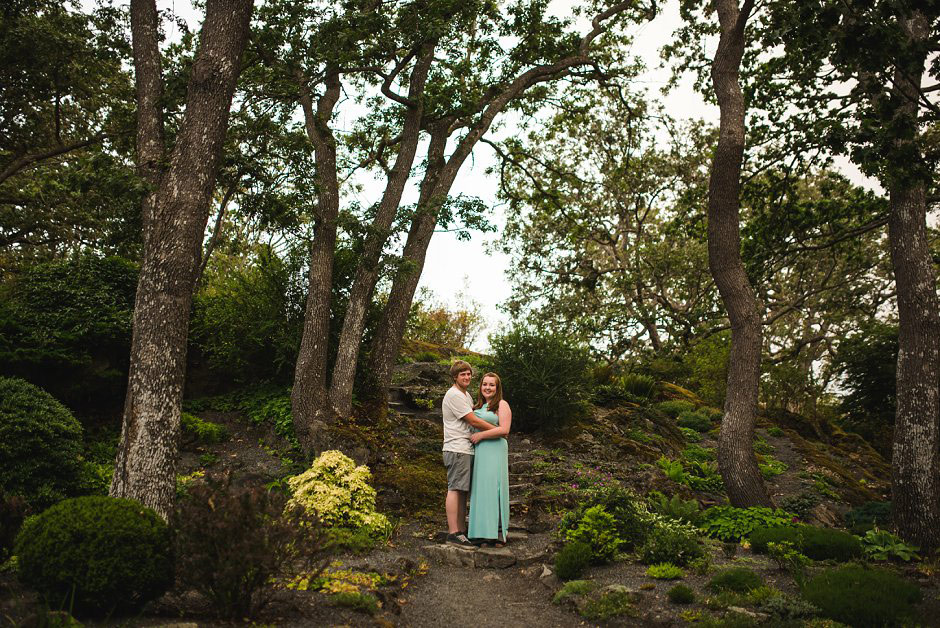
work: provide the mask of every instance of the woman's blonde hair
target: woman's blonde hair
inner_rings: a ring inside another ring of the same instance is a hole
[[[486,400],[482,391],[483,380],[488,377],[493,377],[496,381],[496,391],[488,405],[488,410],[495,413],[498,409],[500,401],[503,399],[503,390],[500,377],[495,372],[489,372],[484,374],[480,381],[479,399],[474,408],[475,409],[482,408]]]

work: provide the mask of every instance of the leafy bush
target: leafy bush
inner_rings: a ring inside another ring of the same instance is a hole
[[[610,590],[602,593],[599,597],[590,600],[579,609],[581,616],[592,621],[603,621],[617,616],[634,614],[633,597],[627,591],[619,590]]]
[[[667,596],[670,601],[675,604],[692,604],[695,600],[695,595],[693,590],[688,585],[678,584],[671,588],[667,592]]]
[[[695,444],[688,444],[683,450],[681,454],[682,458],[687,461],[703,462],[716,460],[716,451],[712,448],[705,448]]]
[[[289,574],[301,564],[306,567],[320,559],[324,552],[324,539],[316,519],[296,509],[285,511],[286,496],[256,487],[237,487],[228,478],[209,478],[206,482],[193,485],[178,505],[175,518],[176,530],[177,579],[182,586],[194,589],[206,598],[219,616],[234,620],[254,616],[268,601],[274,589],[268,585],[272,579]],[[319,563],[315,573],[321,572],[326,563]]]
[[[730,506],[715,506],[705,511],[704,520],[701,527],[708,535],[725,541],[737,540],[747,537],[757,528],[786,526],[792,523],[793,515],[782,510],[763,507],[737,508]]]
[[[334,605],[346,607],[361,612],[371,615],[375,615],[379,611],[379,606],[377,598],[371,594],[358,591],[341,591],[330,595],[330,600]]]
[[[597,587],[594,582],[586,580],[572,580],[565,583],[561,589],[553,596],[552,602],[558,604],[573,596],[585,595],[590,593]]]
[[[918,555],[919,547],[908,544],[897,536],[887,531],[875,528],[867,532],[861,539],[865,554],[868,559],[878,561],[884,561],[896,559],[907,561],[920,559]]]
[[[809,580],[803,591],[805,598],[819,609],[824,616],[855,627],[876,627],[901,625],[905,620],[911,620],[914,605],[921,600],[921,592],[917,586],[888,571],[864,568],[852,565],[823,571]]]
[[[617,537],[623,550],[631,550],[643,543],[650,528],[649,513],[643,501],[634,493],[618,486],[609,486],[590,493],[586,501],[564,515],[559,527],[562,536],[579,525],[587,509],[596,506],[600,506],[614,517],[614,523]]]
[[[689,410],[682,413],[677,417],[677,425],[681,428],[686,428],[694,430],[698,432],[708,432],[712,427],[712,422],[707,415],[702,412]]]
[[[591,545],[583,541],[574,541],[566,544],[556,555],[554,564],[556,573],[559,578],[563,580],[575,580],[580,577],[586,567],[590,564],[592,557]]]
[[[755,435],[755,438],[753,442],[753,449],[756,454],[768,455],[773,454],[775,450],[773,446],[768,443],[765,439],[758,435]]]
[[[890,501],[869,501],[858,507],[847,512],[844,516],[844,520],[854,534],[863,534],[873,527],[880,527],[889,526],[893,519],[892,512],[892,505]]]
[[[663,471],[667,478],[677,483],[685,483],[686,479],[685,469],[681,461],[674,461],[669,459],[664,456],[661,456],[656,463]]]
[[[684,577],[684,571],[679,567],[671,563],[659,563],[647,567],[646,575],[652,578],[668,580],[680,579]]]
[[[708,582],[708,588],[716,592],[723,591],[730,591],[738,593],[746,593],[763,586],[763,580],[757,573],[750,569],[744,568],[731,568],[718,573]]]
[[[760,610],[777,618],[787,620],[791,620],[802,619],[812,617],[819,613],[819,609],[803,599],[799,597],[779,592],[774,595],[768,597],[760,603]]]
[[[39,510],[52,504],[75,492],[79,488],[81,474],[82,428],[66,408],[45,391],[21,379],[0,377],[0,491],[7,495],[23,497],[32,508]]]
[[[771,542],[767,543],[767,553],[780,569],[787,571],[799,586],[803,585],[805,578],[805,571],[811,560],[799,551],[799,550],[793,543],[785,541],[778,542]]]
[[[628,373],[619,378],[619,386],[628,393],[638,398],[646,400],[650,398],[655,391],[657,382],[656,379],[650,376],[636,373]]]
[[[684,500],[677,493],[670,498],[656,490],[647,495],[651,510],[664,516],[665,517],[685,522],[693,525],[697,524],[701,517],[701,507],[699,503],[696,499]]]
[[[682,434],[686,442],[691,443],[698,443],[702,441],[703,437],[701,433],[695,430],[689,428],[681,427],[680,426],[679,430]]]
[[[371,474],[365,465],[358,466],[348,457],[338,450],[331,450],[320,454],[307,471],[288,480],[293,496],[289,503],[291,507],[298,505],[308,512],[316,515],[329,534],[335,531],[349,530],[366,532],[375,541],[385,539],[392,529],[386,516],[376,512],[376,492],[369,484]]]
[[[438,300],[432,291],[422,286],[413,301],[406,324],[405,335],[408,339],[455,348],[468,347],[486,327],[486,321],[480,304],[464,295],[460,295],[456,301],[461,305],[456,309],[452,310]],[[427,360],[421,360],[418,355],[414,356],[416,362],[429,361],[437,361],[437,357]]]
[[[820,498],[817,494],[803,490],[800,494],[787,496],[780,501],[781,508],[789,512],[792,512],[802,519],[806,519],[814,507],[820,503]]]
[[[789,467],[784,463],[768,455],[769,456],[764,456],[764,460],[759,462],[758,466],[762,476],[766,480],[781,474],[785,472]]]
[[[766,429],[768,435],[774,437],[780,437],[784,436],[784,431],[780,427],[772,426]]]
[[[15,552],[19,562],[19,577],[23,583],[37,590],[53,608],[72,608],[77,613],[95,614],[134,610],[165,592],[173,584],[173,567],[170,529],[155,512],[132,500],[93,496],[64,500],[25,522],[16,540]]]
[[[717,463],[709,461],[692,461],[686,467],[687,473],[685,481],[693,490],[712,493],[720,493],[724,492],[724,484],[718,469]]]
[[[657,409],[672,418],[677,418],[681,413],[695,410],[695,405],[691,402],[680,400],[667,400],[656,405]]]
[[[119,408],[124,398],[129,362],[132,318],[138,275],[137,264],[121,258],[86,255],[69,260],[51,261],[30,266],[7,282],[0,293],[0,374],[21,377],[36,384],[70,407],[90,412],[109,412]]]
[[[586,415],[587,410],[586,401],[590,395],[590,357],[585,349],[572,343],[568,337],[562,334],[542,333],[522,327],[516,327],[506,333],[490,336],[494,370],[500,374],[504,388],[513,405],[513,427],[525,433],[540,429],[555,430]]]
[[[181,418],[181,425],[184,438],[189,439],[203,445],[208,445],[220,443],[224,441],[228,438],[228,430],[223,426],[200,418],[187,412],[183,412]]]
[[[749,536],[752,549],[755,553],[766,553],[770,542],[780,543],[785,542],[789,543],[813,560],[825,560],[830,559],[845,561],[861,557],[863,553],[862,545],[858,538],[848,533],[832,529],[802,525],[789,527],[755,528]]]
[[[607,563],[613,559],[620,547],[621,542],[617,535],[615,518],[600,505],[595,505],[587,509],[576,527],[567,531],[564,537],[569,543],[582,541],[590,547],[592,562]]]
[[[668,562],[681,566],[686,566],[694,559],[699,557],[704,553],[699,541],[696,529],[692,526],[678,521],[667,519],[657,515],[653,515],[654,524],[645,542],[640,550],[641,560],[644,564],[651,564]]]

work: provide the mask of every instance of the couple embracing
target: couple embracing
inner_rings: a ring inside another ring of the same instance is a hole
[[[508,446],[506,438],[510,430],[512,414],[509,405],[504,399],[500,378],[494,373],[486,373],[481,380],[478,400],[475,404],[467,390],[472,379],[472,367],[466,361],[456,360],[449,370],[455,384],[445,394],[442,406],[444,433],[443,456],[447,474],[448,489],[445,503],[448,527],[447,543],[467,547],[484,544],[500,546],[506,542],[509,524],[508,464]],[[468,492],[470,497],[468,530],[462,528],[466,519]]]

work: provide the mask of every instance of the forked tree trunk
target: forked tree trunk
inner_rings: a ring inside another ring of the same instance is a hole
[[[940,320],[935,273],[927,237],[926,220],[926,192],[924,180],[912,174],[905,178],[899,177],[889,187],[889,210],[888,231],[896,284],[899,321],[899,350],[897,366],[897,405],[892,458],[892,481],[894,517],[900,536],[927,551],[940,547],[940,392]],[[925,60],[922,52],[920,57],[895,72],[892,102],[899,103],[894,117],[911,126],[917,125],[919,91]],[[902,25],[912,41],[921,43],[928,35],[930,26],[922,14],[917,13]],[[910,139],[898,139],[899,155],[915,149]]]
[[[732,332],[725,404],[719,439],[718,464],[731,504],[738,507],[765,506],[772,503],[761,476],[752,445],[759,387],[761,347],[761,318],[758,303],[743,266],[740,254],[739,206],[740,178],[745,140],[745,104],[739,81],[740,65],[745,46],[744,29],[753,5],[752,0],[746,0],[739,11],[737,0],[715,0],[722,33],[710,73],[720,109],[719,141],[715,150],[709,183],[708,212],[708,238],[709,266],[729,316]]]
[[[325,94],[318,99],[315,112],[310,92],[301,82],[300,100],[304,114],[308,136],[315,149],[318,189],[318,204],[314,239],[312,245],[302,341],[296,364],[291,399],[293,421],[297,438],[306,453],[312,455],[320,452],[324,426],[337,415],[330,402],[326,381],[333,263],[336,243],[339,200],[335,139],[329,127],[330,118],[341,93],[339,73],[335,69],[328,72],[325,84]]]
[[[140,501],[167,518],[173,505],[190,307],[215,178],[252,11],[252,0],[208,0],[198,50],[188,85],[185,115],[168,166],[163,171],[162,79],[155,0],[131,0],[131,16],[138,108],[138,167],[154,188],[143,201],[144,254],[135,302],[129,378],[122,429],[110,494]]]
[[[386,188],[360,255],[339,340],[337,356],[332,374],[330,394],[334,406],[341,415],[348,415],[352,408],[352,396],[360,347],[365,326],[365,320],[379,274],[381,253],[389,237],[389,230],[396,216],[415,158],[424,112],[423,97],[426,80],[434,55],[435,45],[427,44],[421,50],[410,80],[408,99],[410,103],[404,118],[402,137],[393,167],[390,172]]]

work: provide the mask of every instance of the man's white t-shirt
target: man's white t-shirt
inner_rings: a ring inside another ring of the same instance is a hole
[[[473,455],[474,449],[469,437],[472,432],[471,426],[462,418],[473,411],[472,404],[472,397],[465,391],[461,391],[455,384],[445,394],[442,405],[444,435],[443,440],[443,451],[455,452]]]

